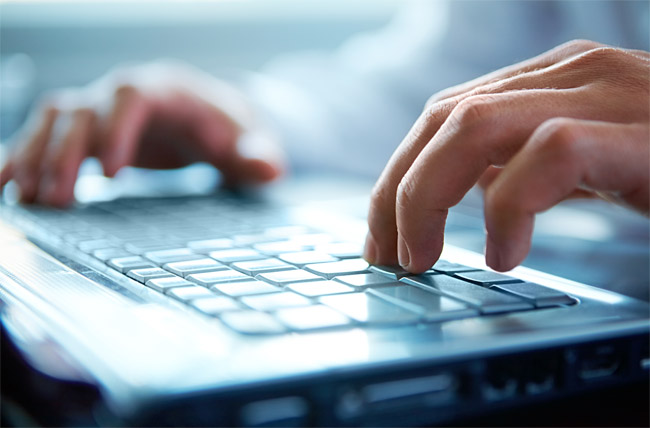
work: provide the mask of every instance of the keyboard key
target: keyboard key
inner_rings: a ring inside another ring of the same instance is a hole
[[[247,281],[224,283],[218,283],[211,287],[211,289],[232,297],[238,297],[250,295],[265,294],[283,291],[280,288],[262,281],[256,280],[251,280]]]
[[[563,305],[570,305],[576,303],[575,299],[559,291],[533,283],[522,283],[515,283],[494,285],[490,288],[513,294],[529,301],[539,307],[545,307]]]
[[[131,257],[135,255],[121,248],[113,247],[108,248],[104,248],[95,250],[91,253],[94,257],[104,262],[106,262],[111,259],[118,258]]]
[[[90,253],[94,251],[99,249],[113,247],[116,245],[115,241],[108,239],[94,239],[92,240],[80,241],[77,245],[80,250],[86,253]]]
[[[414,275],[409,272],[405,270],[399,265],[395,266],[391,265],[390,266],[384,265],[374,265],[370,266],[370,270],[377,273],[388,277],[394,280],[398,280],[404,277]]]
[[[186,279],[203,286],[207,287],[217,283],[229,282],[246,280],[250,280],[250,277],[240,272],[231,269],[218,271],[187,275]]]
[[[357,291],[353,288],[336,281],[314,281],[289,284],[287,288],[295,292],[308,297],[317,297],[326,295],[346,293],[354,292]]]
[[[162,269],[158,268],[146,268],[144,269],[133,269],[128,272],[127,276],[133,279],[142,283],[146,283],[148,280],[152,279],[165,277],[169,277],[174,276],[166,271]]]
[[[304,251],[302,252],[286,253],[279,256],[280,259],[288,263],[301,267],[308,264],[328,262],[333,262],[338,260],[337,258],[333,257],[326,253],[315,251]]]
[[[364,259],[350,259],[329,263],[310,264],[305,266],[305,270],[309,271],[318,275],[331,279],[338,276],[363,273],[368,272],[369,265]]]
[[[216,239],[211,239],[203,240],[191,241],[187,243],[187,247],[191,249],[194,252],[198,253],[205,254],[209,253],[213,251],[229,249],[234,247],[233,240],[226,238],[220,238]]]
[[[209,256],[218,261],[227,264],[237,262],[255,260],[259,260],[267,257],[256,251],[249,249],[241,248],[243,249],[236,249],[216,251],[210,252]]]
[[[290,239],[291,241],[301,243],[301,244],[314,246],[331,242],[333,238],[331,235],[324,233],[309,233],[305,234],[299,234],[291,236]]]
[[[215,296],[211,297],[201,298],[191,301],[190,305],[202,312],[209,315],[216,315],[228,311],[240,310],[241,306],[234,300],[225,296]]]
[[[176,287],[190,286],[194,286],[194,284],[186,280],[179,277],[173,276],[168,277],[152,279],[146,282],[146,286],[160,292],[164,292],[169,289]]]
[[[221,321],[226,325],[236,331],[243,334],[273,334],[284,333],[287,329],[278,321],[272,316],[264,312],[250,311],[240,311],[236,312],[226,312],[220,316]]]
[[[306,234],[310,231],[306,226],[298,225],[293,225],[289,226],[279,226],[267,228],[264,232],[265,235],[281,238],[289,238],[293,236]]]
[[[480,270],[476,271],[457,273],[455,276],[465,280],[483,285],[488,284],[498,284],[509,283],[524,282],[520,280],[497,272],[489,271],[484,271]]]
[[[288,284],[297,282],[314,281],[322,280],[322,278],[312,273],[302,270],[294,270],[280,271],[261,274],[256,277],[274,285],[281,286]]]
[[[429,290],[460,300],[473,306],[478,307],[480,311],[487,314],[531,309],[533,306],[525,301],[507,294],[501,293],[442,274],[435,274],[431,275],[424,275],[404,278],[400,281],[410,284],[423,287]]]
[[[155,267],[154,264],[138,256],[132,256],[128,257],[122,257],[118,258],[110,259],[107,264],[111,267],[117,270],[122,273],[125,273],[133,269],[137,269]]]
[[[241,234],[233,236],[233,240],[236,246],[246,246],[263,243],[274,242],[284,240],[281,238],[267,235],[265,234],[260,233],[256,234]]]
[[[153,242],[147,239],[141,242],[130,242],[125,245],[125,249],[135,254],[142,255],[148,252],[163,251],[177,248],[177,246],[170,242]]]
[[[275,313],[276,318],[291,329],[301,331],[337,327],[345,326],[350,324],[350,320],[342,314],[326,306],[320,305],[312,305],[314,306],[285,309],[281,309]]]
[[[194,253],[189,249],[185,248],[178,248],[174,249],[146,252],[143,256],[148,259],[154,263],[161,266],[167,263],[183,261],[200,259],[202,256],[198,254]]]
[[[250,307],[257,310],[264,311],[274,310],[287,307],[306,306],[311,304],[311,301],[305,297],[292,292],[283,292],[278,293],[250,296],[241,298],[241,302]]]
[[[461,272],[476,271],[481,269],[475,268],[455,263],[450,262],[445,260],[438,260],[431,269],[434,271],[444,273],[456,273]]]
[[[248,275],[254,276],[257,274],[269,272],[288,270],[295,269],[295,267],[275,258],[266,259],[250,261],[233,263],[232,268],[236,269]]]
[[[282,241],[278,242],[273,242],[258,244],[254,245],[253,248],[261,253],[271,256],[277,256],[284,253],[297,252],[301,252],[312,249],[313,247],[302,244],[298,242],[286,241]]]
[[[191,274],[223,270],[227,270],[228,267],[210,258],[203,258],[201,259],[169,263],[165,264],[163,268],[179,276],[185,277]]]
[[[177,287],[171,288],[166,291],[166,294],[184,302],[188,302],[195,299],[210,297],[215,296],[215,294],[206,288],[194,285],[194,286],[181,287]]]
[[[359,289],[370,287],[393,285],[399,285],[398,281],[388,276],[385,276],[374,273],[365,273],[363,274],[347,275],[335,278],[335,281],[337,281]]]
[[[368,293],[405,307],[413,311],[422,315],[428,321],[442,321],[446,320],[470,317],[478,315],[477,310],[470,308],[464,304],[452,299],[443,296],[439,294],[433,293],[414,286],[402,284],[401,285],[368,290]]]
[[[359,258],[362,256],[363,250],[363,246],[359,244],[349,243],[327,243],[329,244],[317,245],[316,250],[326,253],[334,257],[342,259]]]
[[[419,315],[400,306],[388,302],[366,293],[350,293],[323,297],[319,298],[320,302],[338,311],[359,322],[371,325],[382,325],[405,324],[417,323],[419,319]]]

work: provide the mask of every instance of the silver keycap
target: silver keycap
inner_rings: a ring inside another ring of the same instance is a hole
[[[317,251],[321,251],[330,255],[337,258],[343,259],[356,258],[360,258],[363,252],[363,246],[359,244],[349,243],[342,243],[339,242],[335,243],[331,243],[319,245],[315,248]]]
[[[167,271],[160,268],[145,268],[143,269],[133,269],[128,272],[127,276],[138,281],[145,284],[148,280],[152,279],[165,277],[169,277],[174,276]]]
[[[305,297],[292,292],[283,292],[278,293],[250,296],[241,298],[241,302],[253,309],[264,311],[274,310],[287,307],[306,306],[311,304],[311,301]]]
[[[164,292],[169,289],[177,287],[190,286],[194,286],[194,284],[186,280],[179,277],[174,276],[159,278],[148,280],[145,285],[151,288],[160,292]]]
[[[314,306],[296,308],[282,309],[276,312],[275,315],[278,320],[292,329],[301,331],[328,328],[345,326],[350,324],[350,319],[338,312],[324,305],[312,305]]]
[[[322,280],[324,281],[317,281],[294,283],[287,286],[287,288],[302,295],[309,297],[315,297],[336,294],[355,292],[355,289],[337,281]]]
[[[214,251],[209,253],[209,256],[218,261],[227,264],[235,262],[247,261],[254,260],[259,260],[267,257],[256,251],[249,249],[241,248],[243,249],[237,249]]]
[[[264,312],[250,311],[238,311],[236,312],[228,312],[224,313],[219,317],[224,324],[236,331],[243,334],[276,334],[285,332],[287,329],[272,316]]]
[[[209,315],[216,315],[228,311],[240,310],[241,306],[234,300],[225,296],[212,296],[214,297],[199,298],[191,301],[190,305],[202,312]]]
[[[333,262],[338,260],[337,258],[333,257],[326,253],[315,251],[304,251],[302,252],[286,253],[279,256],[280,259],[288,263],[301,267],[308,264],[327,262]]]
[[[218,271],[187,275],[186,279],[203,286],[207,287],[217,283],[229,282],[246,280],[250,280],[250,277],[240,272],[231,269]]]
[[[144,257],[156,264],[161,265],[161,266],[167,263],[183,261],[200,259],[202,256],[192,252],[190,249],[184,248],[173,249],[147,252],[144,255]]]
[[[318,301],[342,313],[359,322],[371,325],[385,325],[417,323],[420,317],[419,315],[400,306],[388,302],[384,300],[366,293],[353,293],[349,294],[345,294],[321,297]]]
[[[222,250],[233,248],[234,245],[232,240],[227,238],[218,238],[214,239],[210,239],[193,241],[187,243],[187,247],[191,249],[194,252],[198,253],[205,254],[209,253],[213,251]]]
[[[335,278],[335,280],[348,285],[359,289],[363,289],[368,287],[385,286],[393,284],[399,284],[399,282],[392,278],[374,273],[365,273],[363,274],[347,275]]]
[[[452,299],[443,296],[439,294],[433,293],[411,285],[401,284],[402,285],[373,289],[369,290],[368,293],[405,307],[424,316],[427,321],[439,321],[470,317],[478,315],[478,311],[464,304]]]
[[[315,281],[324,279],[312,273],[303,270],[299,270],[292,270],[273,272],[261,274],[256,277],[258,278],[275,285],[280,286],[296,282]]]
[[[250,261],[233,263],[232,268],[236,269],[248,275],[254,276],[257,274],[269,272],[288,270],[296,269],[295,267],[280,260],[273,258]]]
[[[135,255],[121,248],[113,247],[108,248],[104,248],[95,250],[91,253],[94,257],[104,262],[105,262],[111,259],[118,258],[131,257]]]
[[[327,263],[310,264],[305,266],[305,270],[309,271],[318,275],[331,279],[338,276],[363,273],[369,272],[368,271],[369,264],[363,259],[350,259]]]
[[[254,245],[253,248],[261,253],[271,256],[276,256],[284,253],[297,252],[301,252],[312,249],[313,247],[302,244],[298,242],[286,241],[279,242],[273,242],[258,244]]]
[[[117,270],[122,273],[125,273],[133,269],[147,268],[151,267],[155,267],[154,264],[138,256],[131,256],[129,257],[122,257],[118,258],[110,259],[107,264],[111,267]]]
[[[179,300],[187,302],[196,299],[210,297],[214,296],[215,294],[209,290],[203,287],[197,286],[190,286],[186,287],[177,287],[168,289],[165,293]]]
[[[238,297],[252,295],[272,293],[283,291],[279,288],[266,282],[255,280],[251,280],[249,281],[223,283],[219,283],[212,286],[211,289],[232,297]]]
[[[495,313],[522,310],[531,309],[532,305],[521,299],[473,284],[442,274],[433,274],[402,278],[402,281],[408,284],[425,287],[429,290],[457,299],[476,307],[483,313]]]
[[[185,277],[191,274],[223,270],[227,270],[228,267],[210,258],[203,258],[201,259],[168,263],[163,266],[164,269],[179,276]]]
[[[377,273],[392,278],[390,279],[398,280],[404,277],[414,275],[409,272],[405,270],[400,266],[386,265],[374,265],[370,266],[370,270]]]

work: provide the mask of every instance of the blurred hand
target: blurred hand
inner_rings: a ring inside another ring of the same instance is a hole
[[[16,143],[0,175],[0,187],[13,178],[20,191],[22,201],[64,206],[72,202],[74,186],[80,165],[85,158],[94,156],[100,159],[106,176],[113,176],[121,168],[128,165],[149,168],[176,168],[200,161],[208,162],[220,169],[227,184],[268,181],[280,174],[283,166],[283,155],[273,136],[260,125],[253,111],[240,94],[231,87],[197,70],[178,63],[156,63],[143,66],[117,69],[84,88],[62,90],[48,95],[31,114],[29,120],[17,134]]]
[[[480,178],[485,186],[486,263],[495,270],[509,270],[522,262],[529,250],[535,214],[551,207],[567,197],[591,194],[631,207],[647,214],[649,210],[650,140],[650,53],[618,49],[587,41],[573,41],[539,56],[434,95],[385,168],[373,191],[369,215],[369,231],[364,255],[369,262],[379,264],[399,264],[413,273],[425,272],[439,258],[443,245],[443,231],[447,213]]]

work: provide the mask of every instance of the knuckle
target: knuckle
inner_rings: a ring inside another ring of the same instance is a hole
[[[474,96],[471,96],[459,102],[452,112],[452,116],[459,126],[469,128],[479,126],[492,119],[496,110],[494,97],[490,95],[478,95]]]
[[[130,99],[138,96],[139,92],[135,85],[128,83],[123,82],[117,85],[115,89],[115,97],[118,99]]]
[[[585,39],[575,39],[566,43],[565,46],[572,49],[580,51],[586,51],[594,49],[603,46],[602,44],[597,42]]]
[[[564,159],[573,159],[580,156],[576,149],[577,143],[581,137],[580,127],[576,125],[575,120],[564,118],[554,118],[543,123],[535,132],[533,136],[533,144],[537,144],[540,150],[546,152],[548,156]]]

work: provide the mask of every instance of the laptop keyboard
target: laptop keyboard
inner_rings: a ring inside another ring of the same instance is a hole
[[[362,249],[360,245],[339,241],[329,235],[299,224],[286,212],[258,203],[227,198],[208,198],[123,199],[62,211],[35,208],[28,211],[26,217],[38,227],[97,259],[121,274],[224,324],[242,334],[275,334],[296,331],[349,328],[357,326],[389,326],[436,322],[575,304],[575,299],[559,291],[490,271],[481,270],[441,259],[425,274],[414,276],[395,266],[371,266],[361,258]]]

